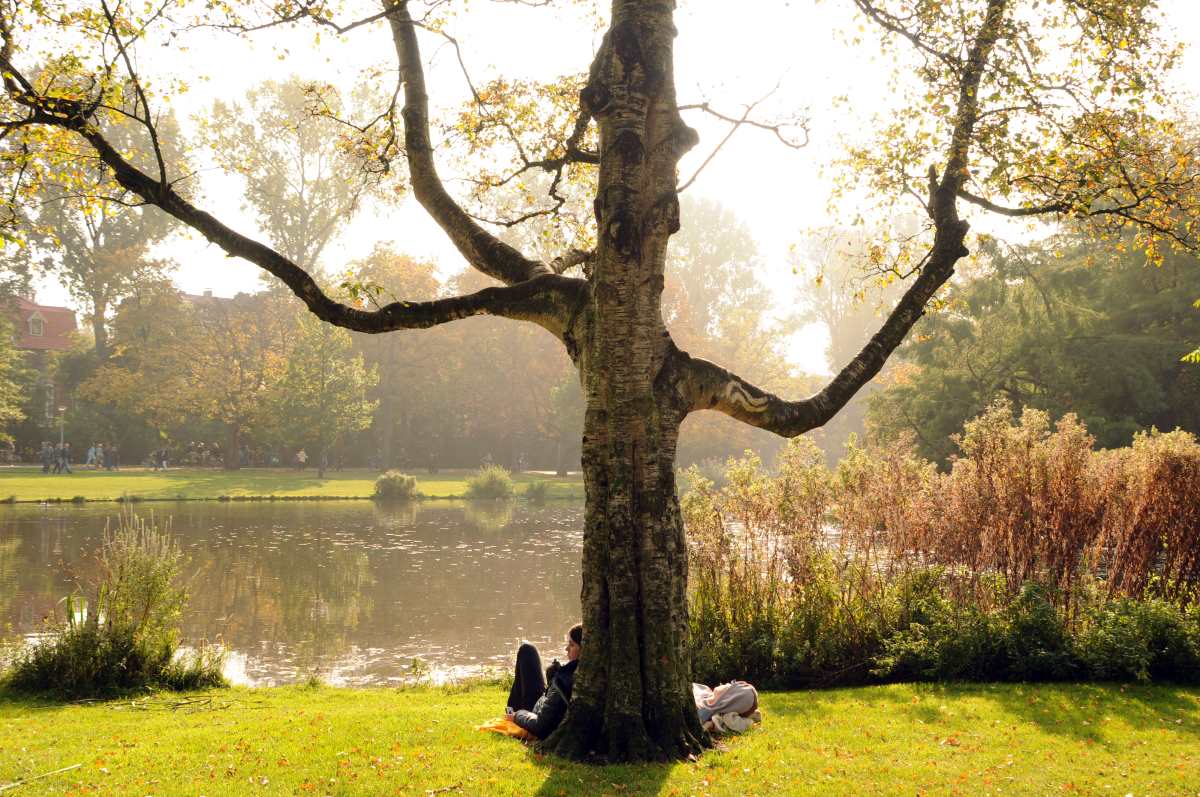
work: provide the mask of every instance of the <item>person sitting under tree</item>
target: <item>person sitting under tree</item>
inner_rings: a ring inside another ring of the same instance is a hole
[[[518,649],[514,680],[505,712],[506,717],[517,725],[540,739],[548,737],[561,722],[566,714],[582,644],[582,624],[575,624],[567,633],[565,650],[568,662],[564,665],[555,659],[543,674],[540,655],[535,646],[527,642],[522,643]]]

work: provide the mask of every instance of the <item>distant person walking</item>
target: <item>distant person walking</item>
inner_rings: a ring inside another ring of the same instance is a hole
[[[94,442],[87,450],[85,457],[85,466],[92,469],[95,469],[96,463],[96,445]]]
[[[301,448],[295,455],[296,467],[297,470],[304,470],[306,467],[308,456],[305,449]]]
[[[55,447],[53,473],[58,474],[63,472],[70,473],[72,472],[69,466],[70,452],[70,443],[62,443]]]
[[[40,453],[42,464],[42,471],[45,475],[49,473],[54,462],[55,457],[55,453],[51,447],[51,444],[47,441],[43,441]]]

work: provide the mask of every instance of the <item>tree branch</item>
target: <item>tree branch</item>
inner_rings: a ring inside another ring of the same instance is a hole
[[[561,155],[532,159],[528,156],[517,135],[508,123],[501,121],[495,123],[507,131],[522,164],[501,180],[477,181],[479,185],[489,188],[500,188],[530,171],[537,170],[553,175],[547,193],[552,201],[550,206],[527,211],[512,219],[487,219],[472,213],[472,219],[510,228],[536,217],[557,215],[569,198],[559,192],[566,167],[571,164],[600,165],[600,153],[584,149],[584,140],[593,118],[590,99],[603,95],[599,70],[611,46],[610,32],[606,32],[589,68],[588,81],[580,93],[580,100],[571,132],[561,144]],[[488,116],[495,119],[487,102],[479,95],[474,86],[470,85],[476,104],[487,110]]]
[[[132,117],[142,124],[148,132],[159,172],[159,181],[163,186],[168,183],[167,170],[156,127],[152,120],[149,102],[129,55],[125,43],[121,38],[116,19],[106,0],[101,0],[101,7],[106,20],[109,32],[116,46],[134,88],[137,100]],[[143,116],[137,115],[137,106],[140,102]]]
[[[778,84],[763,97],[746,106],[742,116],[735,118],[718,112],[712,109],[707,102],[696,104],[679,106],[678,111],[699,110],[731,124],[731,128],[690,177],[676,189],[676,193],[681,193],[693,184],[700,174],[717,155],[724,146],[743,125],[749,126],[768,131],[774,134],[777,139],[789,148],[798,149],[808,145],[808,131],[806,123],[802,121],[798,124],[804,135],[804,141],[793,141],[784,136],[782,130],[783,124],[771,124],[755,121],[750,118],[755,108],[774,93],[779,88]]]
[[[958,188],[958,196],[968,202],[995,213],[1011,217],[1022,217],[1065,212],[1069,206],[1067,202],[1061,201],[1038,206],[1019,208],[1015,208],[999,205],[985,198],[973,194],[962,188]]]
[[[391,28],[404,88],[405,102],[402,112],[405,126],[405,142],[414,194],[419,202],[445,232],[468,263],[478,270],[510,285],[541,275],[554,273],[545,264],[529,259],[482,228],[448,194],[437,172],[433,159],[429,135],[428,100],[414,23],[407,9],[407,0],[383,0],[385,8],[393,10],[387,17]]]
[[[957,74],[964,66],[958,58],[941,51],[932,46],[924,39],[904,24],[905,20],[888,13],[878,7],[870,0],[853,0],[860,11],[886,30],[901,36],[906,39],[919,51],[941,62]]]
[[[712,108],[708,101],[698,103],[688,104],[677,106],[680,112],[696,110],[712,116],[722,121],[736,125],[743,125],[756,128],[771,133],[785,146],[792,149],[800,149],[806,147],[809,141],[808,119],[800,118],[790,122],[769,123],[748,118],[748,113],[740,117],[733,117]],[[803,134],[803,139],[793,139],[785,134],[785,128],[798,128]]]
[[[936,243],[927,265],[902,297],[880,329],[862,349],[823,390],[811,397],[796,401],[786,401],[757,387],[738,376],[712,363],[678,352],[672,370],[678,374],[677,387],[689,411],[712,409],[722,412],[750,425],[790,437],[818,428],[833,418],[850,400],[858,390],[877,375],[888,358],[923,314],[926,304],[953,273],[953,264],[966,253],[959,242],[959,249],[951,251],[939,250]]]
[[[968,254],[964,241],[969,226],[958,217],[956,204],[967,172],[968,155],[979,113],[978,91],[990,52],[999,38],[1007,0],[988,0],[986,15],[972,43],[960,75],[958,103],[944,169],[939,179],[936,168],[930,166],[928,208],[935,227],[934,242],[915,281],[910,285],[877,333],[822,391],[806,399],[788,402],[755,386],[736,375],[712,363],[675,351],[663,372],[672,381],[686,411],[709,409],[720,411],[746,423],[785,436],[795,436],[825,424],[850,401],[858,390],[877,375],[888,358],[905,338],[939,288],[952,276],[956,262]]]
[[[562,337],[586,284],[583,280],[554,275],[547,266],[541,274],[506,287],[488,288],[472,294],[426,302],[393,302],[373,312],[349,306],[330,298],[304,269],[269,247],[235,231],[182,197],[171,185],[151,177],[120,154],[103,135],[93,119],[96,105],[77,100],[48,97],[21,89],[29,84],[8,58],[9,47],[0,47],[0,62],[5,88],[13,100],[30,111],[32,122],[71,131],[87,141],[119,185],[204,235],[230,255],[244,258],[280,279],[322,320],[360,332],[377,333],[400,329],[423,328],[474,315],[486,314],[531,321]]]
[[[551,266],[557,274],[561,274],[574,267],[579,266],[585,266],[595,258],[595,250],[583,250],[575,248],[556,258],[552,261]]]

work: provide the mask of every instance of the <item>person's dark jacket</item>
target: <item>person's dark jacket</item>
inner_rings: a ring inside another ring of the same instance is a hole
[[[554,665],[550,665],[552,672],[546,692],[536,703],[532,711],[520,710],[515,713],[513,720],[516,724],[540,739],[545,739],[555,730],[565,716],[572,692],[574,675],[578,662],[572,661],[554,670]]]

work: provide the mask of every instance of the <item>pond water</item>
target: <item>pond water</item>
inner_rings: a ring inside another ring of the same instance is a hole
[[[578,620],[583,506],[555,501],[541,508],[523,504],[429,502],[396,507],[356,502],[196,503],[142,504],[136,511],[167,523],[189,558],[185,570],[191,601],[182,623],[185,644],[220,639],[229,652],[226,672],[234,682],[265,685],[302,681],[312,674],[338,685],[388,684],[411,677],[416,666],[440,676],[466,675],[509,663],[519,639],[529,639],[546,653],[557,656],[564,630]],[[107,519],[117,515],[116,505],[0,506],[0,634],[38,633],[44,617],[62,612],[61,599],[95,573],[93,558]]]

